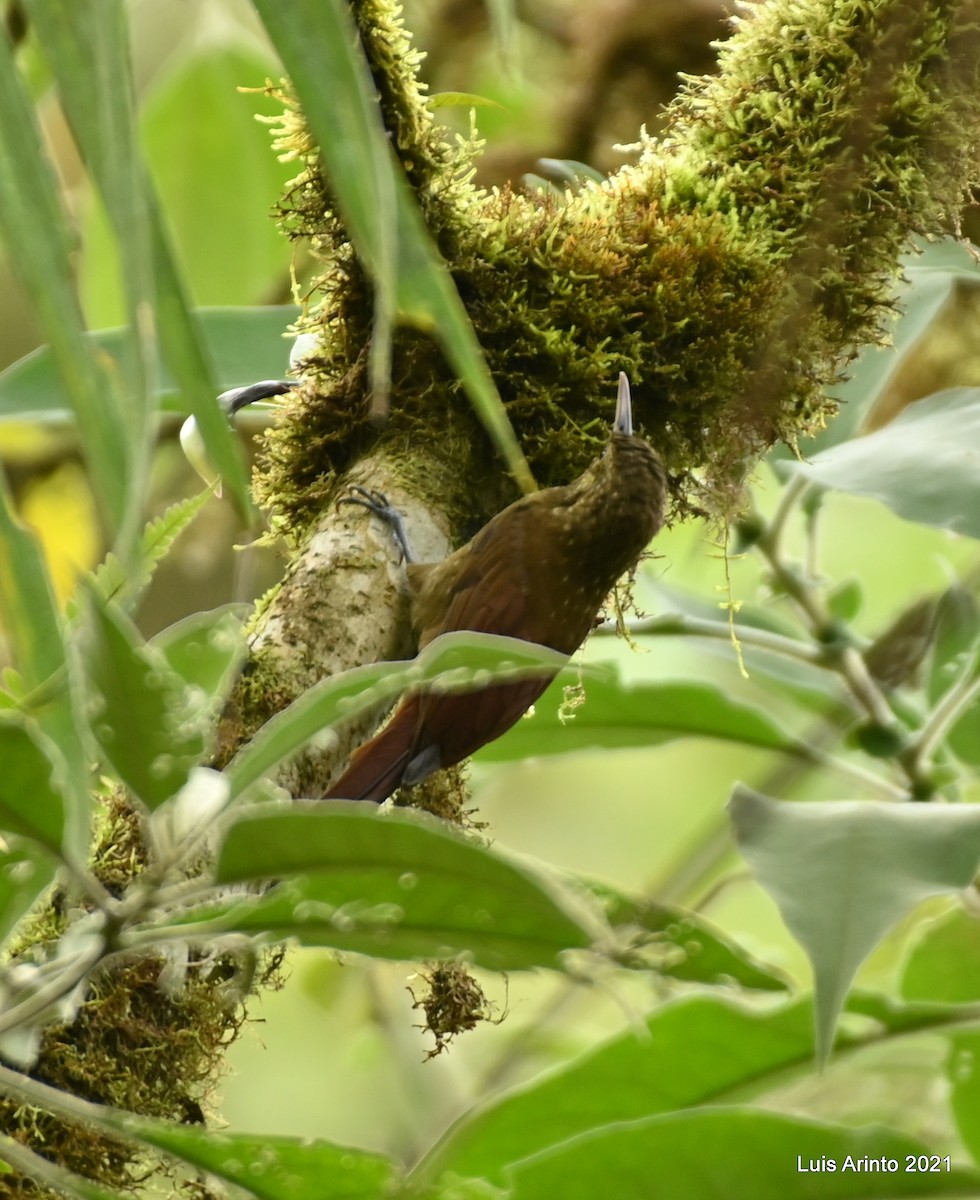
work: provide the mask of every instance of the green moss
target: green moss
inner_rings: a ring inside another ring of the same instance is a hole
[[[753,9],[721,51],[719,75],[690,81],[672,109],[664,139],[642,141],[637,164],[562,201],[473,188],[468,175],[473,147],[441,145],[414,77],[415,64],[395,9],[384,0],[354,5],[386,117],[432,233],[445,252],[517,434],[540,484],[562,483],[580,471],[604,440],[617,370],[630,373],[639,423],[666,459],[677,512],[702,504],[723,513],[732,507],[745,466],[776,440],[792,442],[833,413],[825,393],[861,344],[883,339],[898,258],[912,236],[952,229],[965,188],[978,177],[974,149],[980,124],[977,35],[965,19],[969,7],[907,0],[771,0]],[[307,326],[320,332],[324,355],[270,440],[262,493],[295,531],[320,509],[338,474],[375,444],[436,446],[447,430],[446,462],[467,455],[477,481],[499,470],[436,346],[421,335],[404,333],[397,339],[391,416],[381,431],[366,421],[365,351],[371,322],[370,294],[335,215],[302,124],[292,112],[283,131],[306,163],[284,218],[292,233],[310,237],[325,269],[312,294]]]

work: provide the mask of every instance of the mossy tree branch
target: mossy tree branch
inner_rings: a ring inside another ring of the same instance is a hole
[[[721,52],[719,75],[690,81],[672,107],[665,138],[640,142],[638,160],[602,184],[590,184],[562,200],[475,188],[468,178],[473,146],[447,144],[430,116],[416,78],[417,57],[386,0],[360,0],[352,5],[388,128],[434,238],[446,256],[520,440],[540,484],[564,482],[581,470],[603,439],[612,379],[620,368],[631,374],[640,424],[664,457],[671,475],[675,517],[701,509],[723,513],[735,508],[746,467],[775,440],[794,441],[833,414],[826,391],[861,345],[885,337],[899,256],[912,238],[956,229],[958,206],[977,173],[977,27],[972,3],[912,3],[907,0],[774,0],[750,8]],[[383,429],[368,423],[364,365],[371,324],[371,292],[336,213],[302,115],[290,105],[279,130],[279,147],[304,163],[284,203],[284,224],[292,236],[309,238],[326,267],[312,294],[307,325],[320,339],[304,385],[271,438],[259,492],[298,546],[293,572],[336,521],[328,507],[345,472],[369,450],[387,485],[396,478],[458,542],[511,497],[510,488],[433,341],[412,331],[397,336],[392,409]],[[305,680],[361,661],[350,633],[325,638],[319,624],[301,679],[280,674],[277,639],[263,631],[297,614],[308,593],[290,586],[260,618],[257,646],[272,693],[292,696]],[[379,598],[364,620],[394,628],[399,605]],[[318,787],[331,767],[329,756],[304,779]]]

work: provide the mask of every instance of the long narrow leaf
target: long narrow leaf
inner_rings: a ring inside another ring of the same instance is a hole
[[[248,508],[247,482],[241,455],[216,402],[212,368],[191,316],[151,184],[138,147],[123,8],[119,0],[31,0],[30,9],[58,81],[69,122],[103,200],[118,243],[130,322],[130,380],[123,418],[130,433],[126,444],[134,460],[132,487],[134,501],[142,489],[152,431],[152,394],[158,372],[155,356],[158,342],[198,421],[210,455],[243,512]],[[138,504],[129,506],[128,538],[134,542],[138,529]]]
[[[80,731],[82,723],[76,711],[75,698],[69,683],[70,671],[56,606],[40,548],[35,538],[14,519],[4,478],[0,473],[0,617],[24,691],[47,690],[51,693],[36,715],[37,722],[62,755],[67,773],[62,783],[66,805],[64,846],[81,857],[88,840],[89,788],[88,758]]]
[[[289,5],[270,0],[253,1],[289,73],[323,157],[345,226],[378,291],[380,324],[375,333],[386,334],[392,304],[401,318],[432,330],[464,383],[476,409],[517,481],[528,490],[534,487],[530,471],[496,390],[467,314],[445,266],[425,228],[423,218],[389,144],[373,94],[373,84],[345,0],[294,0]],[[394,291],[387,271],[396,271]]]
[[[76,413],[101,514],[112,529],[125,520],[128,491],[126,441],[119,421],[112,364],[96,361],[84,337],[84,324],[75,293],[71,265],[74,243],[59,202],[56,178],[45,156],[31,101],[20,82],[7,38],[0,38],[0,211],[0,229],[10,260],[32,301],[51,348],[65,390]]]
[[[436,637],[415,660],[380,663],[356,668],[316,684],[268,722],[238,754],[228,768],[235,797],[325,729],[391,702],[407,687],[435,681],[442,687],[484,686],[491,679],[513,679],[532,674],[553,674],[566,662],[565,656],[545,647],[514,639],[465,631]]]

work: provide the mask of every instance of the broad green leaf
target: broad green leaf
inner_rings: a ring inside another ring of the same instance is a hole
[[[54,858],[40,850],[31,840],[5,835],[0,840],[0,947],[4,944],[8,936],[46,888],[53,882],[56,872]]]
[[[134,562],[126,566],[111,552],[93,573],[90,583],[104,601],[111,601],[127,612],[132,609],[150,582],[157,566],[167,554],[178,537],[190,524],[212,495],[212,488],[206,488],[201,492],[174,503],[159,517],[148,523],[143,532],[138,553]]]
[[[29,837],[57,856],[62,856],[65,824],[65,806],[60,779],[64,774],[61,756],[56,747],[26,722],[5,715],[0,721],[0,829]]]
[[[145,645],[129,619],[91,592],[83,661],[96,701],[92,722],[93,732],[109,763],[126,786],[152,810],[175,794],[186,782],[190,769],[200,761],[206,749],[207,706],[188,690],[160,651]]]
[[[324,1141],[258,1134],[215,1133],[176,1124],[155,1123],[126,1113],[115,1125],[130,1136],[177,1157],[260,1200],[375,1200],[391,1193],[396,1177],[396,1166],[382,1155]]]
[[[408,687],[438,680],[438,687],[465,690],[495,680],[514,679],[537,673],[556,673],[568,658],[545,647],[514,639],[463,631],[444,635],[433,640],[414,660],[381,663],[353,669],[315,685],[270,720],[234,758],[227,769],[232,782],[232,794],[236,796],[326,728],[387,704]]]
[[[533,479],[491,377],[469,319],[447,269],[425,227],[422,216],[382,124],[370,72],[345,0],[297,0],[286,6],[274,0],[255,0],[255,6],[288,72],[321,153],[347,231],[376,288],[372,378],[375,390],[386,390],[389,381],[391,324],[397,317],[434,333],[463,383],[480,418],[515,478],[527,490],[533,489]],[[345,104],[337,104],[337,95],[345,96]]]
[[[25,286],[49,342],[60,379],[77,418],[99,507],[107,524],[114,529],[125,521],[129,506],[128,447],[120,415],[114,373],[98,361],[85,341],[82,317],[76,298],[73,270],[74,239],[60,205],[58,186],[52,169],[42,150],[43,142],[32,103],[22,86],[7,37],[0,41],[0,212],[0,230],[10,262]]]
[[[938,1156],[936,1169],[929,1171],[932,1147],[879,1125],[855,1129],[744,1107],[733,1107],[674,1113],[598,1130],[515,1165],[509,1173],[511,1200],[591,1200],[600,1194],[637,1200],[649,1196],[675,1200],[721,1200],[745,1194],[757,1200],[894,1200],[900,1197],[966,1196],[980,1187],[980,1172],[971,1167],[947,1165]],[[909,1170],[907,1164],[924,1160],[926,1170]]]
[[[245,308],[198,308],[191,315],[215,368],[215,385],[220,392],[261,379],[281,376],[287,369],[288,353],[283,334],[301,311],[292,305]],[[51,346],[45,346],[22,358],[0,373],[0,420],[66,420],[71,414],[71,397],[59,375]],[[118,371],[124,373],[128,346],[126,330],[116,328],[85,333],[86,352],[118,365]],[[162,364],[154,392],[160,412],[187,414],[189,408],[166,364]]]
[[[759,884],[773,897],[788,927],[809,956],[814,972],[816,1008],[816,1049],[818,1061],[827,1061],[842,1003],[860,965],[888,930],[925,898],[960,890],[970,884],[980,861],[980,808],[904,803],[880,803],[856,801],[780,803],[739,785],[731,796],[730,809],[738,845]]]
[[[980,1163],[980,1069],[980,1030],[968,1028],[954,1031],[950,1038],[947,1072],[951,1089],[950,1104],[959,1134],[975,1161]]]
[[[841,410],[822,432],[801,445],[806,456],[853,437],[865,414],[871,410],[879,396],[902,369],[905,357],[940,314],[961,280],[974,286],[980,276],[980,272],[968,246],[961,239],[951,237],[930,243],[919,240],[915,251],[904,256],[894,298],[899,317],[890,331],[889,346],[869,345],[862,348],[855,362],[848,367],[846,382],[832,388],[832,394],[841,401]],[[785,461],[794,457],[789,449],[781,448],[772,456]]]
[[[871,434],[837,445],[815,456],[809,463],[792,463],[789,468],[821,486],[877,499],[902,518],[980,538],[980,389],[956,387],[924,398],[904,409],[891,423]]]
[[[788,978],[759,962],[698,913],[647,899],[635,899],[594,884],[589,891],[604,903],[605,917],[621,937],[626,937],[626,949],[617,956],[625,964],[641,969],[653,969],[671,978],[714,985],[734,983],[746,988],[785,991],[790,986]]]
[[[216,878],[219,885],[273,879],[282,881],[268,893],[233,904],[216,917],[206,910],[187,917],[224,929],[297,938],[305,944],[331,946],[380,957],[413,960],[467,954],[478,964],[497,970],[559,965],[563,950],[587,947],[606,928],[597,915],[550,879],[458,835],[424,814],[396,812],[380,814],[374,805],[333,801],[289,810],[251,808],[242,812],[226,833],[217,855]]]
[[[731,1102],[750,1089],[755,1093],[784,1084],[791,1072],[808,1070],[812,1061],[812,1008],[808,998],[764,1008],[704,993],[666,1003],[646,1017],[643,1031],[628,1030],[575,1060],[515,1088],[460,1117],[421,1162],[415,1174],[428,1182],[446,1173],[484,1178],[503,1185],[507,1165],[581,1138],[594,1129],[618,1122],[627,1123],[680,1109]],[[842,1041],[850,1046],[880,1040],[883,1030],[902,1032],[951,1022],[949,1008],[891,1005],[859,993],[853,998],[855,1010],[873,1018],[874,1025],[863,1020],[857,1032],[842,1031]],[[683,1067],[678,1070],[678,1048],[682,1048]]]
[[[806,748],[759,710],[730,698],[721,688],[708,684],[685,682],[624,684],[614,667],[597,668],[584,679],[584,703],[574,709],[571,719],[563,710],[564,682],[574,683],[577,676],[570,670],[535,703],[534,714],[520,721],[503,736],[478,752],[485,761],[504,761],[595,746],[613,748],[656,745],[684,736],[710,737],[806,757]]]
[[[140,123],[145,154],[192,293],[198,304],[249,303],[287,278],[289,251],[271,215],[296,165],[279,161],[270,145],[269,128],[255,119],[255,107],[277,112],[278,102],[262,96],[241,94],[240,86],[262,86],[270,76],[276,79],[281,69],[265,44],[253,39],[203,39],[179,59],[144,99]],[[276,371],[256,374],[242,383],[280,373]]]
[[[901,979],[902,998],[957,1004],[980,1004],[980,919],[960,904],[951,911],[931,921],[922,928],[908,955]]]
[[[223,701],[245,655],[245,645],[242,630],[242,605],[229,605],[211,611],[194,614],[165,629],[151,640],[150,645],[162,652],[169,666],[187,684],[202,691],[212,708]]]

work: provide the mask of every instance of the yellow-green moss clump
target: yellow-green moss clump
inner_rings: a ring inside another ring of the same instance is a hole
[[[617,370],[630,373],[640,425],[662,451],[681,509],[700,503],[722,508],[749,461],[777,440],[793,441],[833,411],[824,393],[860,344],[881,339],[899,255],[912,235],[952,230],[963,192],[975,178],[980,105],[978,40],[969,5],[911,0],[771,0],[751,10],[721,51],[719,76],[690,81],[673,106],[664,139],[642,141],[637,163],[562,200],[475,189],[468,178],[474,146],[447,144],[429,116],[415,76],[416,63],[394,7],[384,0],[358,0],[354,7],[389,129],[429,225],[452,270],[519,438],[540,484],[563,482],[583,468],[604,437]],[[366,349],[371,323],[370,290],[337,219],[300,114],[290,110],[280,128],[280,148],[302,159],[304,168],[284,202],[284,224],[293,236],[310,238],[326,267],[313,292],[308,326],[322,334],[322,356],[270,442],[263,496],[297,529],[320,507],[336,473],[380,439],[409,450],[423,435],[429,448],[446,436],[456,468],[499,473],[435,344],[420,334],[405,331],[397,338],[391,416],[382,430],[366,423]]]

